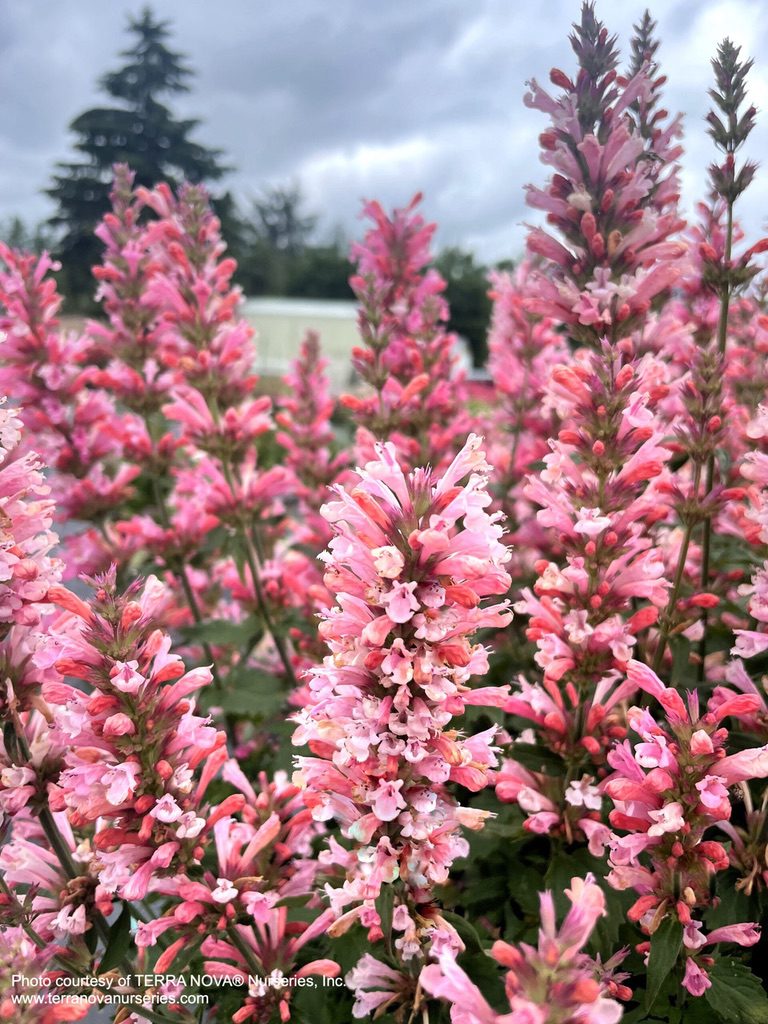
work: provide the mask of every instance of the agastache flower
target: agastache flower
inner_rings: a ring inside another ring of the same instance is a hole
[[[221,979],[250,977],[254,979],[242,1006],[231,1018],[237,1024],[251,1021],[256,1024],[269,1019],[276,1010],[282,1022],[289,1021],[292,987],[286,979],[313,977],[336,978],[341,972],[339,965],[330,959],[317,959],[298,967],[297,960],[303,947],[325,933],[333,918],[331,910],[324,911],[310,924],[299,923],[295,926],[288,922],[288,914],[285,905],[271,911],[265,919],[253,925],[233,924],[228,937],[207,936],[200,949],[204,957],[204,969],[207,974]]]
[[[506,971],[505,988],[510,1012],[497,1013],[488,1004],[484,996],[449,953],[442,954],[437,963],[424,966],[419,979],[422,987],[434,997],[446,1000],[451,1006],[451,1021],[455,1024],[505,1024],[512,1021],[528,1024],[556,1024],[567,1021],[578,1021],[584,1024],[616,1024],[624,1013],[614,994],[628,999],[631,994],[626,987],[611,986],[601,978],[598,965],[582,951],[600,918],[606,915],[605,896],[591,875],[585,879],[573,878],[566,894],[571,904],[563,923],[557,928],[552,892],[546,892],[540,895],[541,925],[537,947],[522,943],[516,946],[497,939],[491,948],[490,955]]]
[[[555,430],[556,416],[544,400],[552,369],[568,359],[567,346],[554,321],[530,313],[526,307],[529,278],[533,269],[532,262],[524,261],[513,274],[494,271],[490,276],[493,305],[488,339],[489,357],[488,367],[494,386],[494,405],[487,417],[489,454],[495,469],[491,487],[508,518],[510,533],[507,541],[514,544],[513,559],[528,571],[537,554],[549,550],[546,533],[537,523],[523,489],[525,479],[535,463],[549,453],[548,440]]]
[[[667,916],[683,926],[683,954],[686,958],[684,985],[692,995],[701,995],[708,984],[706,968],[712,962],[698,957],[699,948],[724,940],[750,946],[759,939],[759,928],[751,924],[729,926],[705,936],[700,915],[714,903],[713,877],[728,867],[728,854],[721,841],[704,837],[710,827],[727,823],[732,811],[727,788],[736,782],[768,776],[768,754],[764,747],[726,755],[728,731],[721,723],[729,716],[737,718],[755,713],[760,703],[756,694],[740,694],[720,688],[717,701],[710,701],[705,714],[700,713],[698,695],[691,693],[685,702],[677,691],[668,687],[646,666],[633,660],[627,669],[630,681],[661,704],[666,719],[659,725],[647,709],[631,708],[628,715],[631,728],[640,738],[639,742],[618,744],[607,758],[614,771],[601,787],[615,806],[608,817],[615,831],[609,841],[610,884],[619,889],[633,889],[640,895],[627,914],[648,935],[653,935]]]
[[[161,315],[156,334],[166,365],[178,367],[187,383],[207,397],[214,391],[222,409],[235,404],[248,396],[254,382],[253,330],[237,313],[241,292],[230,284],[236,265],[232,258],[222,258],[226,246],[221,238],[219,221],[212,212],[206,190],[196,185],[183,185],[176,196],[164,182],[151,190],[137,188],[138,198],[159,217],[147,226],[146,244],[157,264],[142,299]]]
[[[674,161],[680,152],[672,143],[680,125],[675,121],[665,133],[651,131],[643,113],[659,83],[643,57],[629,79],[617,75],[618,56],[614,40],[595,16],[593,4],[585,3],[571,39],[580,67],[574,78],[555,68],[549,77],[563,92],[555,99],[533,80],[524,103],[549,115],[552,125],[541,135],[542,160],[555,171],[546,189],[528,186],[528,204],[547,213],[547,222],[558,230],[559,238],[538,227],[530,230],[528,252],[544,257],[550,274],[540,273],[534,278],[529,310],[566,323],[574,337],[593,345],[605,337],[615,341],[627,336],[670,289],[681,273],[678,262],[686,247],[673,238],[683,225],[676,212],[677,191]]]
[[[387,214],[377,201],[364,204],[363,214],[375,223],[362,242],[353,245],[351,255],[357,270],[349,282],[360,304],[359,325],[361,338],[366,347],[353,349],[353,366],[373,394],[342,396],[342,403],[350,409],[358,425],[356,444],[359,460],[372,458],[374,441],[391,440],[409,466],[427,465],[446,466],[458,446],[457,441],[467,433],[466,397],[454,350],[457,338],[445,332],[448,308],[442,293],[446,284],[434,268],[426,269],[431,260],[430,245],[436,225],[426,223],[416,209],[422,198],[417,194],[408,206]]]
[[[0,850],[0,867],[6,884],[16,893],[30,887],[33,895],[27,906],[27,912],[36,933],[48,942],[57,941],[64,944],[69,938],[85,934],[93,928],[93,918],[95,911],[109,917],[113,908],[113,897],[98,880],[99,858],[90,840],[78,842],[65,813],[53,814],[53,822],[69,854],[70,863],[75,867],[74,878],[67,874],[57,854],[50,847],[43,831],[37,822],[28,817],[17,817],[11,838]]]
[[[536,643],[535,661],[544,674],[540,683],[520,680],[505,708],[533,725],[537,739],[571,766],[571,781],[595,777],[603,769],[608,748],[625,734],[621,705],[632,693],[621,676],[643,632],[655,622],[668,590],[664,562],[654,550],[650,527],[667,512],[652,486],[670,456],[654,418],[655,403],[664,395],[651,358],[629,363],[620,352],[603,350],[572,366],[560,365],[553,370],[550,392],[564,423],[539,475],[531,475],[525,494],[540,508],[536,518],[555,535],[564,555],[559,562],[538,560],[533,590],[524,589],[515,610],[529,614],[527,637]],[[562,832],[569,840],[583,832],[595,851],[600,837],[598,802],[585,814],[576,791],[556,793],[548,785],[546,814],[528,815],[525,826],[535,831]],[[501,799],[518,799],[507,786]]]
[[[286,466],[292,470],[298,483],[297,496],[301,502],[302,514],[311,537],[314,532],[324,547],[330,537],[327,525],[319,514],[319,509],[326,497],[328,487],[335,481],[346,464],[345,453],[335,451],[334,432],[331,423],[334,405],[326,372],[327,360],[321,357],[319,336],[310,330],[302,342],[299,354],[284,382],[288,392],[278,400],[279,410],[274,418],[279,428],[276,438],[286,452]]]
[[[132,483],[139,470],[123,461],[122,428],[110,396],[98,387],[90,386],[84,367],[94,356],[93,343],[87,334],[63,333],[57,317],[60,301],[52,274],[58,267],[45,253],[39,256],[19,253],[0,243],[0,329],[4,335],[0,357],[0,392],[12,396],[22,404],[18,414],[39,455],[52,470],[51,481],[59,518],[86,520],[99,516],[121,504],[132,494]],[[68,531],[68,537],[79,538],[79,531]]]
[[[15,457],[22,437],[22,423],[17,413],[0,404],[0,639],[6,637],[11,626],[31,626],[37,623],[50,585],[59,579],[61,571],[61,563],[49,555],[58,539],[51,529],[54,507],[49,497],[50,489],[45,480],[40,460],[32,453]]]
[[[305,789],[305,800],[318,820],[336,819],[357,850],[346,886],[330,895],[336,908],[364,901],[350,913],[376,925],[373,902],[384,884],[399,878],[416,903],[428,901],[433,886],[446,879],[452,861],[467,849],[460,828],[481,828],[486,813],[461,807],[444,787],[451,780],[473,790],[482,789],[495,762],[492,730],[465,739],[451,725],[469,704],[502,705],[506,688],[470,689],[470,676],[487,670],[487,653],[470,639],[479,627],[506,625],[510,618],[506,603],[486,605],[484,598],[505,593],[510,583],[503,566],[509,559],[497,513],[488,514],[487,464],[474,434],[442,475],[423,468],[404,473],[393,444],[377,446],[377,459],[357,471],[358,483],[347,490],[337,487],[335,498],[322,511],[336,532],[326,555],[326,584],[337,596],[337,606],[326,613],[320,629],[332,653],[310,675],[311,704],[299,715],[294,744],[308,743],[314,757],[299,757],[296,779]]]
[[[201,810],[205,789],[226,759],[225,737],[195,713],[191,695],[210,682],[210,670],[201,668],[186,672],[182,659],[170,652],[171,639],[153,626],[153,613],[163,600],[163,586],[149,578],[141,594],[139,584],[119,595],[112,574],[96,580],[96,599],[90,606],[62,587],[51,588],[50,598],[78,618],[78,627],[61,637],[54,665],[62,675],[77,677],[93,689],[89,693],[62,682],[45,685],[43,692],[52,701],[56,736],[66,748],[65,765],[54,788],[53,802],[59,809],[67,808],[72,825],[81,826],[100,821],[102,827],[94,840],[100,855],[99,881],[104,888],[129,899],[143,898],[156,877],[200,859],[202,849],[191,818],[198,818],[207,831],[216,820]],[[235,796],[229,804],[241,806],[244,798]],[[222,804],[216,814],[230,813]]]

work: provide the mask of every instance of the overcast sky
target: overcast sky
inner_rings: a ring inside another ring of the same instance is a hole
[[[197,73],[192,92],[175,105],[178,112],[202,117],[198,140],[222,148],[236,169],[226,184],[245,199],[266,183],[300,182],[326,233],[340,226],[348,236],[360,231],[356,217],[362,197],[402,204],[416,189],[425,192],[427,214],[440,223],[439,243],[466,245],[488,260],[520,253],[527,218],[522,188],[527,181],[543,182],[547,170],[538,162],[537,137],[545,124],[545,116],[522,105],[527,78],[545,81],[552,64],[569,71],[575,63],[566,38],[580,5],[574,0],[154,0],[154,11],[173,22],[173,46],[185,52]],[[126,45],[125,18],[141,6],[121,0],[0,0],[0,146],[0,219],[15,214],[34,221],[51,213],[48,201],[42,194],[55,160],[71,156],[68,122],[99,98],[94,85],[101,74],[119,65],[115,54]],[[686,112],[685,201],[688,209],[702,193],[712,150],[702,122],[711,75],[709,60],[719,39],[728,34],[757,60],[750,79],[752,100],[762,112],[748,150],[758,161],[768,142],[768,2],[764,0],[660,0],[651,8],[663,38],[659,57],[668,77],[667,107]],[[632,23],[643,13],[643,0],[598,0],[598,13],[619,36],[625,55]],[[768,160],[740,208],[751,238],[761,230],[768,216]]]

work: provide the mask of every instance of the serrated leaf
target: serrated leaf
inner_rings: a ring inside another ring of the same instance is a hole
[[[708,1004],[725,1024],[768,1024],[768,996],[760,981],[748,967],[738,961],[726,958],[717,961],[709,972],[711,986],[704,994]]]
[[[676,964],[682,946],[683,930],[679,920],[670,917],[665,919],[651,937],[647,979],[646,1001],[645,1005],[647,1009],[652,1007],[664,982]]]
[[[128,904],[124,903],[122,911],[117,919],[110,927],[109,939],[100,963],[100,973],[104,973],[118,966],[125,956],[131,944],[131,912]]]

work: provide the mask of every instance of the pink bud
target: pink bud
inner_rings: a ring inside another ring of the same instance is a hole
[[[135,732],[135,725],[131,719],[124,713],[117,713],[107,718],[104,723],[103,730],[103,735],[107,737],[116,736],[133,735]]]

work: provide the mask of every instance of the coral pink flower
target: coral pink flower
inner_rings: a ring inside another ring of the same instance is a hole
[[[528,238],[528,252],[544,257],[550,273],[533,277],[529,310],[567,324],[573,337],[594,345],[604,337],[615,341],[628,336],[675,283],[683,270],[680,261],[687,248],[673,237],[684,225],[676,213],[678,190],[674,162],[681,150],[672,141],[679,132],[679,121],[665,130],[648,131],[631,109],[646,104],[657,85],[647,64],[636,66],[630,80],[617,77],[615,40],[595,17],[593,6],[585,4],[571,39],[580,67],[573,80],[556,68],[550,77],[564,91],[555,99],[533,80],[524,103],[548,114],[552,126],[542,134],[543,161],[555,171],[546,189],[528,186],[528,204],[547,213],[547,223],[556,227],[562,242],[541,228],[532,228]]]
[[[704,837],[709,827],[727,822],[731,812],[727,786],[734,782],[768,775],[768,757],[762,748],[724,756],[728,733],[721,723],[726,716],[749,716],[761,705],[757,695],[733,693],[722,688],[701,716],[697,694],[690,694],[686,704],[675,690],[666,687],[649,668],[632,660],[627,671],[635,685],[661,702],[667,720],[659,725],[647,709],[631,708],[628,721],[641,742],[619,744],[607,757],[614,772],[601,787],[614,804],[609,819],[616,830],[609,840],[610,884],[619,889],[635,889],[639,897],[629,912],[630,919],[638,922],[645,933],[652,935],[665,916],[675,916],[686,929],[683,942],[686,960],[684,985],[692,995],[701,995],[709,985],[705,960],[695,959],[701,946],[725,940],[749,946],[759,939],[759,929],[751,923],[728,925],[705,936],[697,916],[713,903],[712,876],[728,867],[728,854],[720,842]]]
[[[337,596],[337,606],[326,613],[320,629],[332,653],[310,675],[311,704],[299,714],[294,743],[308,744],[315,757],[299,757],[297,779],[305,788],[305,799],[318,821],[334,817],[359,850],[348,886],[333,893],[334,906],[364,900],[371,922],[377,917],[371,906],[383,884],[399,876],[419,901],[426,901],[433,885],[446,879],[451,862],[467,848],[460,827],[480,828],[485,814],[461,808],[443,785],[451,779],[473,790],[482,789],[494,764],[493,731],[464,739],[449,724],[475,701],[469,682],[472,675],[487,670],[487,652],[470,639],[479,627],[504,625],[511,619],[505,603],[487,606],[484,598],[505,593],[510,583],[504,567],[510,553],[501,541],[500,515],[486,512],[490,499],[485,488],[489,469],[474,435],[442,475],[419,469],[404,473],[392,443],[377,447],[377,459],[357,472],[357,485],[336,489],[336,497],[322,510],[336,532],[326,555],[326,584]],[[478,694],[479,703],[504,703],[505,689]]]
[[[37,623],[50,585],[59,579],[61,563],[48,555],[58,539],[51,529],[54,503],[48,499],[50,489],[45,481],[39,460],[32,453],[14,458],[22,433],[22,423],[16,413],[0,404],[0,639],[6,635],[11,625],[29,626]]]
[[[340,965],[329,959],[315,960],[298,967],[296,963],[298,954],[306,944],[324,933],[333,919],[333,913],[329,910],[322,913],[309,925],[289,926],[286,907],[275,908],[263,923],[258,921],[252,926],[232,924],[234,939],[209,936],[204,939],[201,949],[204,958],[204,971],[214,977],[223,978],[251,976],[254,980],[242,1007],[236,1011],[232,1018],[235,1024],[252,1021],[256,1024],[270,1017],[277,1010],[282,1022],[290,1020],[291,985],[286,983],[287,977],[300,978],[317,976],[335,979],[341,972]]]
[[[358,422],[357,450],[360,461],[372,458],[374,441],[390,439],[409,466],[447,464],[469,427],[462,376],[456,371],[455,338],[444,331],[449,309],[442,294],[446,284],[434,268],[425,269],[431,261],[430,244],[435,228],[415,212],[422,196],[416,195],[409,205],[388,216],[377,202],[365,203],[363,214],[374,222],[362,242],[351,247],[357,273],[349,280],[360,304],[359,327],[365,347],[353,350],[353,366],[373,393],[369,396],[346,395],[341,398]]]
[[[136,584],[125,594],[118,594],[113,575],[96,580],[97,594],[92,608],[60,587],[51,592],[52,599],[78,616],[77,627],[58,636],[56,667],[62,674],[76,677],[95,689],[91,694],[62,682],[44,685],[43,692],[54,703],[55,735],[66,749],[65,766],[54,789],[56,806],[68,809],[70,822],[77,827],[98,821],[103,825],[95,840],[100,856],[99,882],[108,890],[129,899],[142,899],[156,876],[181,865],[196,862],[201,854],[198,836],[216,821],[201,811],[203,794],[226,758],[225,737],[194,712],[191,696],[211,680],[207,667],[186,671],[181,659],[170,652],[170,638],[154,627],[153,614],[163,599],[163,589],[156,579],[149,579],[140,594]]]
[[[525,635],[537,645],[534,660],[544,674],[540,684],[521,678],[505,708],[531,725],[541,745],[580,766],[589,786],[604,769],[607,751],[624,733],[622,702],[631,696],[636,684],[622,676],[642,633],[656,622],[669,590],[665,563],[653,546],[652,525],[668,513],[654,487],[671,453],[664,444],[663,425],[655,419],[655,409],[667,390],[659,384],[656,359],[626,361],[622,352],[604,349],[573,364],[555,366],[548,392],[564,423],[557,439],[551,441],[542,471],[530,477],[524,493],[540,509],[536,519],[563,553],[557,561],[541,559],[533,565],[538,575],[532,590],[524,588],[515,610],[530,615]],[[525,828],[563,834],[569,840],[584,834],[595,852],[603,832],[598,826],[600,801],[591,793],[592,808],[585,814],[573,790],[558,792],[549,784],[546,815],[528,813]]]
[[[586,879],[574,878],[567,893],[571,906],[561,926],[557,928],[552,894],[547,892],[540,895],[541,927],[537,949],[525,944],[514,946],[502,941],[494,942],[490,955],[507,971],[505,987],[510,1013],[498,1013],[493,1011],[479,990],[448,953],[441,955],[437,964],[429,964],[421,970],[420,983],[432,996],[446,1000],[451,1004],[451,1020],[456,1024],[546,1024],[562,1020],[577,1020],[586,1024],[615,1024],[622,1018],[622,1006],[612,997],[613,991],[600,980],[596,965],[582,950],[600,918],[606,915],[605,895],[590,875]]]

